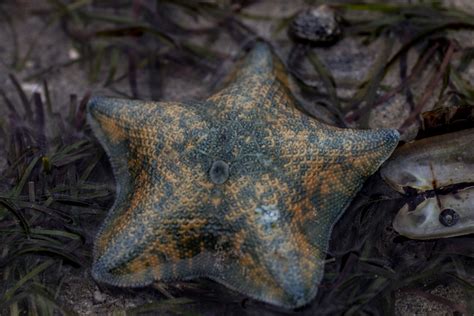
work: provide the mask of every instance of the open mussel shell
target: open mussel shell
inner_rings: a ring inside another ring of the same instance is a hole
[[[422,239],[445,238],[474,233],[474,187],[469,187],[460,191],[444,195],[439,195],[426,199],[412,211],[407,203],[397,214],[394,220],[393,225],[394,229],[400,234],[407,237],[417,239]]]
[[[381,176],[392,188],[401,193],[407,193],[412,202],[423,201],[417,205],[407,204],[400,209],[393,222],[394,229],[402,235],[410,238],[421,239],[443,238],[474,233],[474,128],[461,131],[423,139],[406,144],[397,149],[392,156],[381,169]]]
[[[474,183],[474,128],[461,131],[427,138],[406,144],[397,149],[391,157],[381,169],[381,176],[392,188],[399,192],[403,193],[407,191],[407,188],[418,191],[426,191],[444,187],[461,183]]]

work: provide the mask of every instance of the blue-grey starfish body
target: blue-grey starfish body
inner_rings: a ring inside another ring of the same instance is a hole
[[[251,297],[267,302],[291,308],[304,305],[314,297],[323,274],[325,254],[332,228],[367,177],[372,174],[391,153],[398,142],[398,132],[391,130],[365,130],[341,129],[321,123],[296,109],[295,101],[288,90],[283,66],[266,44],[258,43],[243,62],[225,87],[206,100],[197,102],[159,102],[98,98],[93,98],[88,105],[88,122],[109,155],[117,184],[116,200],[96,240],[92,273],[97,280],[119,286],[144,286],[156,281],[170,281],[204,277],[210,278]]]

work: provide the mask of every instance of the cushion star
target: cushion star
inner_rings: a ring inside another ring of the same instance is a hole
[[[155,281],[168,281],[207,277],[258,300],[289,308],[301,307],[315,297],[324,269],[324,261],[332,228],[367,177],[372,175],[398,144],[399,132],[390,129],[368,130],[342,129],[324,124],[300,112],[288,89],[283,65],[265,43],[257,43],[235,72],[224,88],[204,101],[180,102],[157,102],[93,97],[88,105],[88,122],[109,156],[117,184],[116,200],[96,239],[92,272],[96,280],[118,286],[131,287],[145,286]]]

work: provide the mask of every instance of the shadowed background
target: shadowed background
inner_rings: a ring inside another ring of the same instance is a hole
[[[65,314],[101,314],[109,312],[215,315],[223,314],[268,315],[290,313],[245,298],[210,281],[203,280],[165,285],[139,290],[117,289],[96,285],[90,276],[92,240],[114,197],[114,185],[107,159],[85,123],[85,105],[90,94],[158,100],[176,100],[203,99],[220,86],[235,62],[243,56],[257,37],[269,42],[294,76],[289,86],[306,113],[331,124],[352,127],[390,127],[399,129],[405,142],[429,133],[420,122],[418,114],[434,109],[471,109],[474,102],[474,34],[474,6],[469,0],[364,2],[336,1],[63,1],[19,1],[3,1],[0,5],[0,95],[0,313],[44,315],[58,311]],[[369,181],[335,228],[327,260],[324,278],[316,300],[294,314],[346,314],[473,313],[474,289],[474,249],[472,236],[426,241],[412,241],[398,235],[391,227],[391,220],[403,202],[400,196],[386,188],[376,173]],[[322,47],[296,41],[288,36],[288,27],[299,11],[329,3],[341,17],[342,36],[337,42]],[[452,131],[457,125],[447,120],[436,133]],[[472,111],[467,111],[462,124],[472,127]]]

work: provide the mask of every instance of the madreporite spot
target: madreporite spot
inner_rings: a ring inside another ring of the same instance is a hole
[[[214,161],[210,169],[209,174],[211,181],[216,184],[222,184],[228,179],[229,175],[229,165],[225,162],[221,160],[218,160]]]

